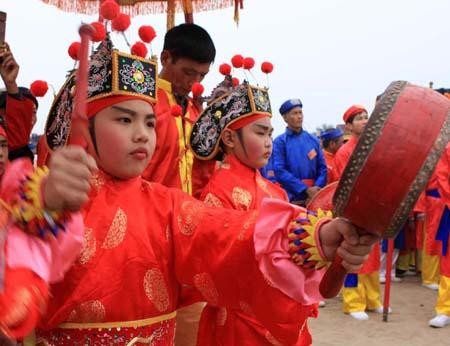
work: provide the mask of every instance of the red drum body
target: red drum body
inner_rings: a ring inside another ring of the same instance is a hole
[[[368,231],[387,237],[394,237],[406,220],[420,193],[424,188],[435,166],[450,138],[450,100],[429,88],[420,87],[401,81],[391,83],[377,104],[342,175],[333,198],[334,211],[335,215],[347,218],[354,224]]]

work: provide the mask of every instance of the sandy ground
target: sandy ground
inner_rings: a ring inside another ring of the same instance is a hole
[[[369,313],[370,319],[366,321],[357,321],[342,312],[342,303],[339,297],[327,300],[327,305],[319,310],[319,319],[312,319],[309,324],[312,333],[314,346],[420,346],[450,346],[450,326],[438,329],[429,327],[427,323],[434,315],[434,308],[437,292],[421,286],[419,277],[405,277],[402,282],[391,285],[391,305],[393,312],[389,316],[388,322],[382,322],[382,314]],[[384,291],[384,284],[380,287]]]

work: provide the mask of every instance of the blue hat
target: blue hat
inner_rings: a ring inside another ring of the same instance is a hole
[[[292,109],[296,107],[298,107],[302,108],[302,103],[300,99],[291,99],[286,101],[281,105],[281,106],[279,110],[280,114],[283,115],[290,111]]]
[[[344,135],[343,131],[339,128],[335,128],[337,129],[330,129],[322,131],[321,130],[320,137],[323,140],[331,140],[336,139]]]

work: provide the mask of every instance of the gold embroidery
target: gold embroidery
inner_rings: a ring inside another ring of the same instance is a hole
[[[147,271],[144,277],[144,284],[143,282],[145,292],[149,300],[151,301],[158,311],[162,312],[167,310],[169,306],[169,297],[168,293],[162,272],[160,270],[155,268]]]
[[[275,338],[269,331],[266,331],[265,336],[265,337],[272,345],[277,346],[282,346],[282,345],[279,341],[278,342]]]
[[[248,315],[254,315],[253,311],[251,307],[247,302],[241,301],[240,300],[239,305],[241,310]]]
[[[268,197],[272,198],[273,196],[268,187],[268,185],[266,181],[262,178],[258,176],[257,178],[256,176],[256,182],[258,186],[267,196]]]
[[[30,291],[26,288],[21,288],[15,293],[15,297],[11,300],[16,303],[10,308],[10,311],[4,317],[3,321],[5,325],[9,326],[13,326],[22,321],[26,318],[32,302],[32,295]]]
[[[205,205],[213,207],[217,207],[222,208],[223,206],[222,202],[221,201],[217,196],[212,193],[208,193],[205,198],[204,201]]]
[[[90,228],[85,228],[84,235],[84,243],[79,258],[79,263],[84,265],[85,264],[89,262],[89,261],[94,255],[96,251],[96,240],[93,234],[93,230]]]
[[[268,286],[273,287],[275,287],[274,283],[270,280],[267,276],[263,275],[264,280]]]
[[[213,305],[218,305],[219,299],[219,295],[212,278],[208,273],[202,273],[194,275],[194,285],[206,300],[209,303]]]
[[[178,223],[181,233],[187,236],[191,236],[200,222],[199,212],[203,209],[200,202],[190,201],[184,201],[181,206],[180,211],[178,218]]]
[[[106,312],[105,308],[102,303],[98,300],[94,300],[82,303],[71,312],[67,321],[70,322],[79,322],[88,323],[99,322],[103,322],[105,318]]]
[[[252,196],[250,192],[242,188],[238,187],[234,187],[232,191],[232,197],[233,203],[235,208],[239,210],[248,210],[251,204],[252,200]]]
[[[107,234],[101,247],[105,249],[110,249],[118,246],[123,240],[125,236],[127,227],[127,216],[124,211],[120,208],[118,208]]]
[[[217,313],[216,324],[219,326],[224,326],[226,322],[227,318],[227,309],[222,307],[223,308],[219,308]]]
[[[92,187],[98,191],[102,188],[105,183],[105,179],[104,178],[101,174],[97,173],[96,173],[94,174],[93,174],[90,182]]]
[[[238,235],[238,240],[243,241],[247,232],[254,224],[257,218],[258,214],[258,212],[256,211],[252,211],[250,215],[246,221],[244,223]]]

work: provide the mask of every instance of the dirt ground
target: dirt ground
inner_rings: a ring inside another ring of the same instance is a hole
[[[438,329],[428,327],[428,320],[434,316],[434,307],[438,291],[433,291],[421,286],[419,277],[414,276],[403,278],[403,282],[395,283],[391,286],[391,307],[393,311],[389,316],[388,322],[382,322],[382,314],[369,313],[370,319],[366,321],[357,321],[342,312],[342,303],[339,297],[328,300],[326,306],[319,309],[319,319],[311,319],[309,324],[312,333],[314,346],[446,346],[450,346],[450,326]],[[384,284],[380,289],[384,290]]]

